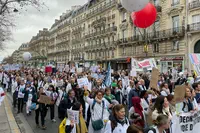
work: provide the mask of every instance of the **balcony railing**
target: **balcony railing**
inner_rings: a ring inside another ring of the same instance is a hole
[[[200,7],[200,1],[196,0],[197,1],[191,1],[193,2],[189,3],[189,9],[193,9],[198,8]]]
[[[107,22],[106,21],[106,17],[102,17],[104,18],[101,18],[97,20],[95,20],[92,24],[92,26],[103,23]]]
[[[187,31],[191,32],[194,31],[200,31],[200,22],[196,23],[194,23],[187,26]]]
[[[185,28],[183,27],[176,27],[178,28],[174,28],[160,31],[156,31],[149,33],[147,33],[146,37],[147,35],[146,39],[151,40],[160,39],[169,38],[173,38],[177,36],[184,36],[185,30]],[[120,39],[118,40],[118,44],[123,44],[130,43],[134,42],[145,41],[144,36],[145,35],[140,36],[142,35],[136,35],[128,38]],[[200,22],[199,24],[199,30],[200,28]]]
[[[105,36],[105,34],[117,31],[117,27],[115,25],[114,27],[110,27],[104,30],[99,31],[92,33],[89,34],[84,37],[86,38],[95,37],[96,36],[104,34]]]
[[[101,7],[96,9],[97,10],[94,10],[87,14],[87,18],[88,17],[98,14],[97,13],[103,12],[103,11],[108,9],[116,4],[115,0],[112,1]]]

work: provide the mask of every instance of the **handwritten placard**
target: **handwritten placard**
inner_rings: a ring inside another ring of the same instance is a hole
[[[83,86],[87,86],[89,82],[87,78],[79,78],[81,79],[77,79],[78,84],[81,89]]]
[[[71,121],[74,121],[77,125],[79,122],[79,111],[76,111],[68,109],[67,110],[68,119]]]
[[[185,97],[185,92],[186,86],[184,85],[177,85],[175,88],[174,95],[174,99],[175,103],[183,102]]]
[[[150,87],[153,88],[157,89],[157,85],[159,77],[159,70],[155,68],[154,69],[153,67],[152,72],[150,83]]]
[[[40,99],[40,103],[49,104],[53,103],[52,102],[52,98],[44,95],[41,95],[39,99]]]

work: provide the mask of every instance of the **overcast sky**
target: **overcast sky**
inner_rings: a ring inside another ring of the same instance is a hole
[[[46,8],[41,9],[41,11],[40,12],[35,9],[31,7],[26,11],[24,11],[20,13],[16,16],[16,26],[17,27],[13,28],[13,37],[14,41],[10,42],[7,43],[6,48],[0,55],[0,61],[2,57],[6,57],[9,55],[11,55],[14,50],[18,49],[21,44],[27,42],[29,42],[33,35],[34,37],[38,32],[40,30],[44,28],[50,28],[56,18],[59,18],[60,15],[67,10],[71,9],[71,6],[78,5],[82,5],[88,1],[89,0],[45,0],[46,2],[46,4],[49,9],[49,10]]]

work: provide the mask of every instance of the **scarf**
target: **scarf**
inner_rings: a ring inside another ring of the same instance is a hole
[[[76,124],[76,132],[79,133],[87,133],[88,132],[85,121],[84,120],[82,115],[80,115],[79,118],[79,124]]]

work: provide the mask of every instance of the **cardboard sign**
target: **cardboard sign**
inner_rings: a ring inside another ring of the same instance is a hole
[[[41,95],[39,99],[40,99],[40,103],[49,104],[53,103],[52,102],[52,98],[44,95]]]
[[[174,98],[174,102],[176,103],[183,102],[185,97],[185,92],[186,86],[184,85],[180,85],[175,87]]]
[[[79,78],[81,79],[77,79],[78,84],[80,88],[81,88],[86,85],[87,86],[89,82],[87,78]]]
[[[68,119],[71,121],[74,121],[77,125],[79,122],[79,111],[76,111],[68,109],[67,110]]]
[[[159,76],[159,70],[155,68],[153,68],[151,76],[150,85],[151,88],[153,88],[157,89],[157,87]]]

